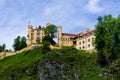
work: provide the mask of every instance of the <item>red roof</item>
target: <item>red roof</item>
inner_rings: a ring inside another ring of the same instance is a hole
[[[62,35],[72,36],[76,37],[78,35],[76,34],[65,33],[62,33]]]
[[[82,32],[78,34],[74,34],[66,33],[62,33],[62,35],[70,36],[76,38],[80,36],[82,37],[87,36],[93,35],[95,32],[95,30],[87,30],[89,31]]]
[[[79,33],[78,36],[82,36],[80,37],[85,36],[93,35],[95,32],[95,30],[93,30],[89,31],[91,30],[88,31]]]

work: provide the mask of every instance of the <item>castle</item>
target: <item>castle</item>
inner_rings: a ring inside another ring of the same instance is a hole
[[[93,30],[87,29],[84,31],[80,33],[76,34],[62,33],[62,26],[58,26],[57,28],[58,38],[58,45],[59,47],[66,46],[73,46],[77,49],[89,51],[91,51],[91,52],[95,50],[94,47],[94,43],[93,45],[95,38],[94,33],[96,32]],[[44,33],[45,27],[40,27],[42,26],[36,27],[34,30],[32,25],[28,25],[28,45],[35,44],[41,44],[45,35]],[[49,25],[48,23],[47,25]]]

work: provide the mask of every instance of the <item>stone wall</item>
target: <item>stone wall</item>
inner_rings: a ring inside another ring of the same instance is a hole
[[[6,57],[11,56],[16,54],[16,52],[1,52],[0,55],[0,59],[2,59]]]

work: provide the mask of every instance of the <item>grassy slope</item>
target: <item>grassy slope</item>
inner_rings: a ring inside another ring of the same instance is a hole
[[[41,63],[42,63],[41,57],[42,59],[43,57],[49,60],[54,61],[59,63],[63,63],[64,62],[68,64],[69,66],[70,64],[70,68],[74,70],[71,71],[71,73],[67,73],[66,71],[66,73],[70,75],[76,73],[80,74],[80,79],[85,80],[104,80],[103,78],[99,78],[98,76],[100,72],[100,68],[99,67],[97,63],[96,65],[96,54],[90,54],[86,52],[77,50],[76,49],[67,47],[68,48],[64,48],[61,50],[53,50],[45,54],[42,54],[41,52],[41,48],[38,48],[34,50],[30,51],[25,51],[19,54],[9,57],[6,58],[0,61],[0,80],[8,80],[8,77],[15,77],[17,78],[13,80],[30,80],[28,79],[36,80],[37,78],[37,65]],[[26,69],[29,69],[31,74],[26,73]],[[58,54],[60,52],[63,54]],[[65,68],[64,72],[66,70]]]
[[[31,66],[40,59],[41,59],[42,55],[43,56],[40,52],[41,52],[41,49],[39,48],[37,49],[36,49],[32,51],[25,51],[16,55],[8,57],[0,61],[0,80],[4,79],[2,80],[8,80],[8,78],[10,75],[11,73],[11,76],[15,74],[16,74],[20,77],[17,78],[22,80],[26,78],[23,77],[27,77],[25,75],[24,69]]]

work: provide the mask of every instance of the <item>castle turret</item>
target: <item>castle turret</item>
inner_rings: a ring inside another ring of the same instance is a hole
[[[33,26],[32,25],[28,25],[28,45],[31,45],[32,43],[32,34]]]
[[[61,47],[62,47],[62,26],[58,26],[58,46]]]

